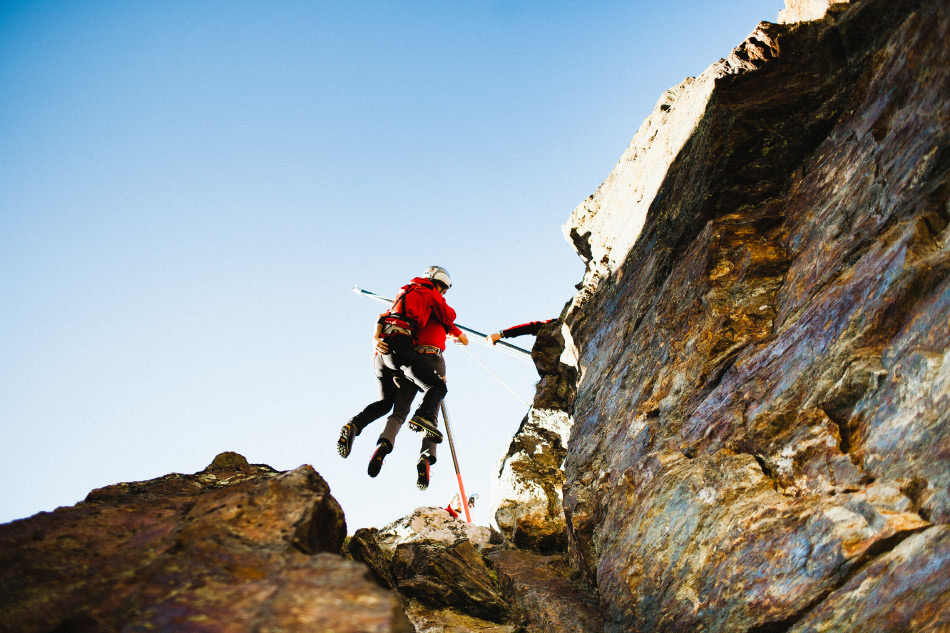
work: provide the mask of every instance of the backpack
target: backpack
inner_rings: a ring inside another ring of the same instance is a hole
[[[402,288],[393,303],[388,312],[380,316],[379,323],[387,323],[411,330],[414,337],[423,324],[428,315],[422,312],[423,308],[419,302],[407,302],[406,298],[412,293],[421,291],[425,289],[435,290],[435,286],[430,283],[411,283]]]

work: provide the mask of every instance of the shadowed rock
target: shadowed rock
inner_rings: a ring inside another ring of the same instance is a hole
[[[507,604],[497,591],[487,568],[481,556],[469,541],[460,541],[452,545],[427,542],[404,543],[397,547],[392,562],[392,574],[399,592],[406,596],[417,600],[433,608],[451,607],[469,615],[503,623],[509,613]]]

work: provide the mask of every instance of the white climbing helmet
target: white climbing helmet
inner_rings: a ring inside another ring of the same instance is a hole
[[[429,266],[424,273],[424,277],[444,284],[448,289],[452,285],[450,276],[447,270],[439,266]]]

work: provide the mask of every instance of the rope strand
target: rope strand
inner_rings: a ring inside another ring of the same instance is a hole
[[[462,349],[480,365],[490,374],[494,377],[521,402],[530,407],[532,405],[525,400],[503,380],[482,362],[471,352],[463,344]]]

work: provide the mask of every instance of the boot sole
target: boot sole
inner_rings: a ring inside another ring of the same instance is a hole
[[[443,442],[443,436],[441,432],[436,429],[429,427],[427,421],[425,424],[418,422],[416,418],[414,418],[408,423],[411,429],[417,432],[425,432],[428,440],[436,444]]]
[[[417,488],[420,490],[426,490],[429,485],[429,477],[428,468],[421,461],[417,463],[417,470],[418,474],[417,483]]]
[[[349,437],[344,437],[342,433],[337,443],[337,447],[338,453],[342,458],[346,459],[351,452],[353,436],[351,428]]]
[[[379,448],[374,453],[367,468],[367,472],[369,476],[375,478],[379,473],[386,457],[390,451],[380,454]]]

